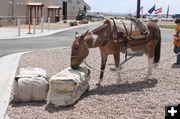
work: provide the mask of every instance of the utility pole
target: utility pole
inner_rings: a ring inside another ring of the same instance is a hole
[[[139,18],[140,18],[140,8],[141,0],[137,0],[137,13],[136,17]]]

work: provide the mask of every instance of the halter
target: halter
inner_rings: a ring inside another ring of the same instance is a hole
[[[84,46],[88,49],[89,49],[89,46],[86,40],[83,39],[82,41]],[[75,58],[80,56],[71,56],[71,58]],[[91,34],[92,36],[92,32],[90,32]],[[93,43],[94,43],[94,42],[93,41]],[[94,44],[93,45],[94,47]]]
[[[83,43],[85,47],[89,49],[89,46],[86,40],[83,40]]]

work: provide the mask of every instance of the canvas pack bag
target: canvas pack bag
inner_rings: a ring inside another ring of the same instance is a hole
[[[37,101],[45,101],[47,97],[48,87],[49,87],[48,82],[46,71],[42,69],[38,68],[20,68],[19,70],[19,74],[20,75],[16,76],[14,83],[14,90],[13,99],[18,102],[22,102]]]
[[[66,68],[66,69],[55,75],[50,79],[48,95],[47,97],[48,103],[50,103],[57,107],[58,106],[68,106],[73,104],[79,99],[81,95],[89,89],[89,84],[88,82],[90,78],[90,73],[88,69],[86,68],[81,68],[78,70],[74,70],[70,68]]]

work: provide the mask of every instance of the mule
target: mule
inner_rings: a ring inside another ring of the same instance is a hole
[[[107,22],[104,23],[104,24],[90,32],[88,31],[80,36],[77,32],[75,35],[75,39],[72,45],[71,50],[72,48],[71,55],[71,60],[70,64],[72,69],[76,69],[75,70],[79,68],[79,66],[88,55],[89,53],[89,48],[94,48],[99,47],[101,55],[101,69],[99,79],[97,85],[100,86],[100,84],[103,80],[103,77],[106,64],[108,55],[111,54],[115,57],[114,58],[115,65],[117,72],[117,82],[119,85],[121,81],[120,70],[120,52],[125,53],[126,49],[135,52],[143,51],[146,55],[148,60],[148,65],[147,74],[144,81],[148,81],[149,78],[152,73],[152,71],[154,64],[157,64],[160,60],[161,37],[161,33],[159,28],[157,24],[151,21],[150,21],[146,23],[149,34],[143,39],[137,40],[133,40],[131,41],[127,40],[127,42],[121,42],[115,43],[113,40],[112,35],[113,29],[112,31],[112,26]],[[127,33],[125,37],[126,39],[127,37]]]

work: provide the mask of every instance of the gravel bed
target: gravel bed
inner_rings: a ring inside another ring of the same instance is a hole
[[[13,119],[164,119],[165,114],[164,110],[165,105],[170,104],[176,104],[180,103],[180,69],[174,69],[170,67],[175,61],[175,57],[161,64],[154,70],[149,83],[145,82],[144,78],[146,74],[146,70],[138,70],[141,68],[147,66],[147,59],[145,55],[141,57],[135,57],[130,60],[125,64],[123,69],[121,75],[123,81],[121,85],[116,85],[116,73],[112,72],[105,72],[104,80],[101,87],[97,87],[95,84],[97,83],[99,75],[98,71],[91,70],[90,90],[82,96],[80,100],[74,105],[69,107],[61,108],[55,108],[50,105],[47,105],[46,102],[18,103],[11,102],[8,108],[8,115]],[[71,49],[57,49],[51,49],[33,52],[22,56],[18,67],[26,67],[28,66],[44,68],[47,72],[49,77],[59,72],[65,68],[70,66],[70,59]],[[87,61],[92,67],[99,69],[100,65],[100,54],[99,49],[91,49]],[[161,60],[166,59],[174,55],[173,50],[173,45],[168,42],[163,42],[162,47]],[[114,67],[114,63],[113,56],[109,55],[107,63],[107,69]],[[121,61],[125,60],[123,53],[121,56]]]

